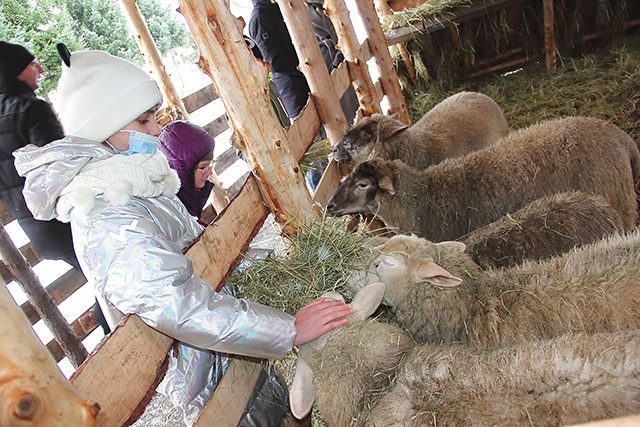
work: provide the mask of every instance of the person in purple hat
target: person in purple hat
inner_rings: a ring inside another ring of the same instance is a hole
[[[214,185],[209,179],[213,173],[213,152],[215,144],[214,138],[203,128],[190,122],[178,120],[170,123],[163,128],[160,134],[158,147],[167,157],[170,167],[176,171],[180,179],[181,185],[177,195],[192,216],[196,217],[203,226],[208,224],[201,222],[202,211],[210,195]]]

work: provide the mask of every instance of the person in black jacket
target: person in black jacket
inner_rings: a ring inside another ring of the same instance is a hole
[[[22,45],[0,41],[0,197],[9,212],[17,219],[18,223],[30,240],[34,250],[40,259],[63,260],[79,271],[81,270],[73,248],[72,237],[70,225],[56,220],[42,221],[34,219],[24,200],[22,192],[25,179],[19,176],[14,165],[13,151],[29,144],[41,146],[64,137],[63,129],[52,107],[45,101],[37,97],[35,91],[40,87],[40,77],[45,72],[33,54]],[[97,322],[106,334],[110,331],[102,312],[98,309],[94,313]]]
[[[35,91],[39,88],[40,76],[44,71],[34,56],[26,48],[21,45],[0,41],[0,177],[0,197],[11,214],[17,219],[19,224],[29,238],[36,253],[41,259],[64,260],[75,268],[80,269],[73,250],[70,226],[57,221],[41,221],[35,220],[26,205],[22,193],[25,180],[16,173],[12,152],[29,144],[40,146],[64,137],[63,129],[52,108],[47,102],[36,97]]]

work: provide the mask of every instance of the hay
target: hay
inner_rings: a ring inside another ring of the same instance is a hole
[[[419,35],[414,39],[406,42],[405,46],[417,68],[417,77],[420,84],[439,85],[449,89],[459,84],[472,73],[484,70],[492,64],[498,63],[501,55],[503,62],[520,58],[542,58],[544,51],[544,23],[541,3],[530,2],[511,6],[479,18],[454,20],[471,2],[456,0],[437,1],[429,1],[420,6],[397,13],[384,19],[383,27],[386,31],[399,28],[429,26],[433,30],[428,34]],[[600,3],[597,9],[592,11],[579,1],[571,0],[555,8],[556,49],[561,56],[577,56],[591,45],[584,41],[591,39],[594,33],[599,33],[602,41],[614,35],[619,36],[623,34],[625,24],[629,21],[628,3],[624,0],[616,0]],[[401,56],[394,52],[392,58],[398,70],[399,79],[404,88],[411,86],[412,81]],[[434,24],[442,29],[433,31]],[[514,47],[522,50],[515,54]]]
[[[237,288],[238,296],[254,301],[294,314],[302,307],[326,292],[335,291],[344,295],[348,293],[346,281],[350,273],[369,259],[371,252],[366,243],[372,238],[361,231],[345,233],[345,218],[327,217],[317,224],[299,226],[297,235],[288,239],[290,244],[289,253],[282,256],[270,256],[264,259],[251,261],[246,269],[233,272],[227,282]]]
[[[506,75],[485,77],[464,83],[450,90],[446,90],[441,87],[433,87],[426,89],[412,88],[413,96],[408,97],[407,102],[413,121],[418,119],[438,102],[451,94],[464,90],[472,90],[484,93],[491,97],[501,106],[512,129],[519,129],[547,119],[576,115],[600,118],[612,122],[630,134],[636,141],[640,141],[640,34],[618,39],[608,48],[573,59],[561,60],[561,65],[556,73],[547,72],[544,62],[531,64],[517,72]]]

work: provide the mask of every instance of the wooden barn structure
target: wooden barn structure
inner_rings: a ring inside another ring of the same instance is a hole
[[[322,126],[331,144],[337,142],[349,127],[338,102],[342,93],[352,84],[360,101],[360,116],[376,113],[397,114],[407,124],[410,119],[389,46],[405,51],[404,64],[412,75],[413,60],[403,44],[444,31],[452,38],[463,21],[481,29],[483,20],[498,20],[498,13],[532,3],[543,12],[539,17],[546,30],[535,43],[542,49],[531,50],[510,46],[511,56],[494,49],[477,50],[485,67],[483,72],[504,71],[534,59],[545,58],[549,69],[555,68],[557,31],[553,16],[568,0],[519,1],[475,0],[430,24],[408,25],[409,30],[384,33],[378,16],[390,13],[381,2],[355,0],[356,15],[351,14],[344,0],[325,0],[324,5],[337,30],[346,61],[331,74],[327,72],[302,0],[278,0],[311,90],[310,101],[298,119],[287,129],[280,125],[270,103],[267,84],[268,66],[254,58],[242,38],[242,23],[230,13],[227,3],[220,0],[178,0],[200,52],[200,68],[211,77],[212,84],[183,99],[177,97],[134,0],[120,0],[153,75],[160,83],[167,106],[159,117],[162,122],[187,117],[196,110],[220,96],[225,106],[226,116],[215,117],[204,127],[214,136],[232,127],[234,144],[244,152],[251,173],[228,189],[229,200],[215,199],[217,215],[214,222],[186,252],[193,262],[194,271],[218,289],[238,263],[269,214],[273,214],[284,233],[294,233],[299,222],[320,220],[324,205],[343,176],[332,161],[313,196],[308,192],[299,164]],[[16,249],[4,229],[0,227],[0,276],[5,283],[19,282],[30,299],[18,309],[3,286],[0,290],[0,378],[0,426],[129,426],[141,414],[165,371],[166,356],[174,341],[147,326],[135,316],[127,316],[89,356],[80,342],[97,327],[92,308],[68,324],[55,307],[85,284],[82,274],[71,270],[44,289],[31,268],[40,261],[29,245]],[[236,426],[260,372],[260,360],[235,359],[195,426]],[[56,337],[45,347],[39,343],[30,326],[42,318]],[[623,29],[640,24],[640,7],[635,0],[629,0]],[[237,158],[232,148],[217,158],[216,172],[221,175]],[[68,381],[61,375],[55,364],[66,356],[77,370]],[[351,22],[357,16],[366,31],[366,40],[359,41]],[[593,31],[585,41],[609,37],[612,33]],[[489,47],[487,32],[476,31],[479,40]],[[471,77],[480,71],[450,70]],[[0,216],[3,225],[11,221],[6,212]],[[377,69],[378,78],[372,77],[371,68]]]

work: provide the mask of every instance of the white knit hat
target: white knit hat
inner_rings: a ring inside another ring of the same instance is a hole
[[[57,89],[57,101],[54,105],[68,134],[102,142],[144,113],[163,100],[157,84],[144,70],[125,60],[111,55],[103,51],[86,50],[72,53],[62,64],[62,70]]]

